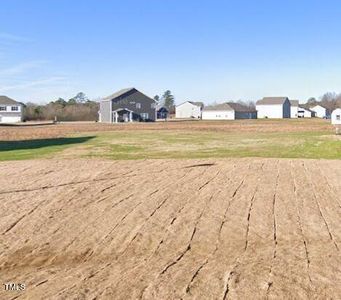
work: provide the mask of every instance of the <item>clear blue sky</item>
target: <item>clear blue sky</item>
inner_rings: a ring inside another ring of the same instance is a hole
[[[106,96],[119,89],[134,86],[152,97],[170,88],[178,103],[187,100],[201,100],[207,103],[215,101],[220,102],[228,100],[256,100],[264,96],[286,96],[304,101],[311,96],[318,97],[328,91],[341,92],[341,1],[288,0],[284,1],[266,0],[233,1],[169,0],[82,1],[70,0],[1,0],[0,9],[0,93],[22,101],[46,102],[61,97],[68,99],[78,92],[83,91],[91,98]]]

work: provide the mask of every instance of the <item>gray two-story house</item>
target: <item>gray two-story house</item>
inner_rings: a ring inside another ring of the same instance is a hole
[[[153,99],[145,95],[136,89],[134,88],[126,88],[128,89],[123,89],[105,98],[100,101],[99,122],[114,123],[123,122],[144,121],[148,122],[156,120],[156,108],[157,102]]]
[[[22,121],[22,117],[23,107],[22,103],[16,101],[6,96],[0,96],[0,123],[13,123],[20,122]]]

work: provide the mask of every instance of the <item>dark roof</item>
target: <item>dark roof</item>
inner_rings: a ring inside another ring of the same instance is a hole
[[[230,111],[232,110],[238,112],[256,112],[256,110],[248,107],[239,103],[229,102],[228,102],[220,104],[207,106],[204,109],[204,111],[215,111],[226,110]]]
[[[110,95],[106,97],[102,99],[104,100],[112,100],[124,95],[125,94],[131,91],[136,90],[135,88],[124,88],[126,89],[122,89],[116,92],[111,95]]]
[[[239,103],[229,102],[226,103],[235,111],[238,112],[256,112],[256,109],[252,108],[249,107]]]
[[[285,101],[289,99],[286,97],[265,97],[262,99],[257,101],[256,104],[259,105],[273,105],[284,104]]]
[[[299,100],[290,100],[291,107],[292,106],[299,106]]]
[[[302,105],[299,105],[298,107],[305,110],[310,112],[315,113],[315,112],[306,107]]]
[[[207,106],[205,106],[203,110],[206,111],[212,111],[229,110],[229,111],[234,109],[230,106],[230,105],[226,103],[222,103],[222,104],[213,105]]]
[[[169,112],[169,109],[167,107],[163,106],[157,106],[156,110],[157,108],[157,111],[165,111]]]
[[[13,105],[13,104],[17,105],[21,104],[20,105],[22,104],[6,96],[0,96],[0,104],[3,105]]]

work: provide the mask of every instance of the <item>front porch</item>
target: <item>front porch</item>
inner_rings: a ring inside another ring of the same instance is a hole
[[[130,110],[125,108],[120,108],[122,109],[118,109],[112,112],[112,121],[113,123],[126,122],[133,122],[133,111]]]

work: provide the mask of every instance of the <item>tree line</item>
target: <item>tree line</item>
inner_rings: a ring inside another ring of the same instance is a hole
[[[55,118],[59,121],[97,121],[98,117],[99,103],[95,101],[89,100],[86,95],[82,91],[75,96],[71,98],[67,101],[62,98],[52,101],[45,105],[40,105],[33,103],[27,103],[24,108],[24,120],[30,121],[31,120],[55,120]]]

